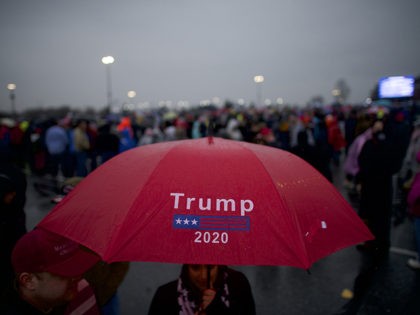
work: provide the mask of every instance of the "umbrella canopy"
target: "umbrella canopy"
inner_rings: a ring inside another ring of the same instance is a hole
[[[102,165],[89,175],[73,190],[40,222],[39,226],[67,237],[95,251],[107,262],[122,261],[139,261],[206,264],[245,265],[282,265],[308,268],[319,259],[338,250],[374,238],[356,213],[331,183],[306,162],[289,152],[266,146],[217,138],[211,139],[204,138],[193,140],[183,140],[147,145],[124,152]]]

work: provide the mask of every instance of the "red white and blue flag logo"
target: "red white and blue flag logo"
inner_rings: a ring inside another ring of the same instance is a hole
[[[250,217],[246,216],[207,216],[187,215],[175,214],[173,218],[173,228],[180,229],[208,230],[236,231],[250,231]]]

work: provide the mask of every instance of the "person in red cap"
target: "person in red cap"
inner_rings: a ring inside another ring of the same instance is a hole
[[[17,241],[12,253],[11,260],[16,276],[14,288],[3,297],[0,306],[0,314],[8,315],[39,314],[99,314],[94,294],[89,284],[83,278],[83,274],[99,261],[98,256],[81,248],[80,245],[66,238],[42,229],[33,229]]]

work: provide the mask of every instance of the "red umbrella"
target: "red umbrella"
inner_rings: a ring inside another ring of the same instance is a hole
[[[195,140],[184,140],[154,144],[140,147],[122,153],[101,166],[89,175],[56,206],[41,222],[39,226],[67,237],[86,246],[97,253],[107,262],[122,261],[143,261],[179,263],[242,265],[283,265],[308,268],[316,261],[340,249],[371,239],[372,235],[355,212],[331,183],[306,162],[286,151],[266,146],[217,138],[204,138]]]

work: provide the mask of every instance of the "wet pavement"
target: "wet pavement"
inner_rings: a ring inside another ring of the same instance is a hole
[[[392,227],[392,247],[388,258],[377,264],[372,264],[368,255],[352,247],[344,249],[316,262],[308,273],[304,270],[290,267],[254,266],[231,266],[244,272],[251,284],[258,314],[273,315],[283,314],[287,315],[366,314],[420,314],[420,271],[412,271],[405,263],[414,253],[414,240],[412,223],[407,218],[402,224]],[[178,277],[182,265],[174,264],[132,262],[126,278],[119,290],[122,315],[146,314],[153,295],[157,287]],[[39,179],[29,176],[28,181],[27,203],[26,208],[28,229],[33,228],[54,206],[51,200],[52,195],[41,195],[32,186]],[[340,169],[335,169],[334,182],[345,198],[349,199],[341,184],[343,179]],[[350,299],[352,294],[358,296],[360,291],[360,298]]]

